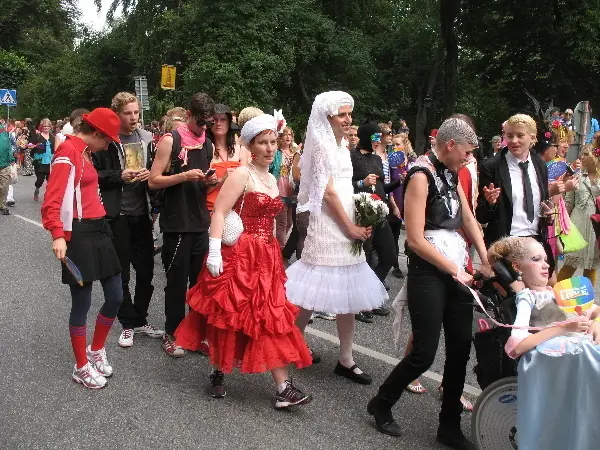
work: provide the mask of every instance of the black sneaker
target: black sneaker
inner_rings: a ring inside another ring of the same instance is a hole
[[[10,215],[10,212],[8,208],[4,207],[2,208],[0,208],[0,214],[5,215]]]
[[[308,394],[304,394],[302,391],[297,388],[290,382],[286,380],[286,387],[283,392],[277,393],[276,397],[275,408],[278,409],[283,409],[299,405],[304,405],[310,403],[312,400],[312,395]]]
[[[468,439],[464,435],[459,425],[456,427],[448,427],[440,424],[437,433],[436,440],[440,443],[456,450],[476,450],[475,445]]]
[[[224,372],[214,370],[211,374],[209,378],[210,382],[210,385],[208,389],[208,393],[211,397],[216,398],[224,398],[226,395],[226,390],[224,384]]]
[[[367,311],[361,311],[360,313],[356,314],[355,315],[355,319],[364,323],[373,323],[373,316],[371,312]]]
[[[9,200],[11,201],[6,201],[6,206],[12,207],[15,206],[15,201],[13,200]]]

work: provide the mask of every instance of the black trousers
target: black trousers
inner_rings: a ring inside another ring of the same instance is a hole
[[[439,418],[441,423],[452,427],[459,426],[462,409],[460,401],[464,386],[472,339],[473,305],[469,297],[461,290],[451,276],[440,271],[434,266],[412,253],[409,258],[407,284],[408,307],[411,319],[414,338],[412,351],[393,370],[379,389],[378,397],[384,405],[391,407],[398,401],[406,386],[425,372],[433,364],[439,342],[442,325],[444,329],[446,357],[444,372],[442,409]]]
[[[393,266],[395,269],[399,269],[399,239],[401,232],[402,224],[402,220],[395,218],[388,220],[391,229],[395,247],[396,256],[393,262]]]
[[[290,204],[289,207],[292,211],[292,230],[284,248],[282,254],[285,259],[289,259],[294,255],[295,251],[297,259],[301,259],[297,251],[299,235],[297,223],[297,214],[296,210],[297,204]]]
[[[35,172],[36,177],[35,186],[38,189],[42,187],[44,182],[48,180],[49,176],[49,172]]]
[[[388,221],[387,220],[378,227],[373,229],[372,237],[365,242],[364,248],[365,254],[367,258],[367,262],[371,265],[371,257],[373,250],[377,253],[377,264],[373,269],[378,278],[383,282],[387,276],[393,264],[396,251],[393,240],[393,235]]]
[[[172,335],[185,317],[186,292],[189,288],[197,283],[199,274],[204,263],[205,257],[208,251],[208,232],[181,233],[163,232],[162,262],[166,275],[165,300],[165,332]]]
[[[149,305],[151,300],[154,288],[152,284],[154,267],[154,248],[151,219],[147,215],[137,216],[122,215],[109,221],[113,234],[113,241],[122,269],[123,301],[118,313],[118,319],[125,330],[146,325]],[[129,287],[132,265],[135,271],[135,292],[133,300]]]

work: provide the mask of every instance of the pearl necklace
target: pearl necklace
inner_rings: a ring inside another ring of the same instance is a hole
[[[253,171],[259,178],[263,184],[265,186],[269,189],[272,189],[274,185],[274,180],[272,177],[268,177],[270,178],[270,182],[267,182],[264,177],[260,174],[256,168],[253,163],[249,163],[249,165]]]

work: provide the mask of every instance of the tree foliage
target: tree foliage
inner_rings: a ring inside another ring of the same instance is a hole
[[[523,90],[527,89],[543,103],[571,107],[580,100],[596,98],[598,89],[594,83],[600,64],[600,0],[556,0],[549,2],[450,0],[261,0],[210,2],[206,0],[110,0],[110,28],[102,33],[92,33],[77,24],[76,0],[7,0],[9,13],[0,20],[0,75],[19,85],[22,115],[60,117],[76,107],[106,105],[118,90],[133,90],[133,76],[147,76],[152,110],[145,117],[157,118],[174,105],[184,105],[191,92],[204,91],[235,109],[255,104],[267,111],[282,108],[289,122],[302,133],[314,96],[325,90],[342,89],[354,95],[356,123],[364,119],[389,120],[407,119],[417,148],[424,148],[426,133],[452,112],[459,111],[474,116],[480,133],[489,137],[499,131],[499,124],[511,113],[533,109]],[[176,92],[160,90],[160,65],[175,64],[178,71]]]

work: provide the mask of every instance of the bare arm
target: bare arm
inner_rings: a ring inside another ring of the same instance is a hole
[[[428,189],[428,181],[427,176],[423,173],[415,173],[411,178],[406,191],[405,197],[411,201],[406,201],[404,206],[405,216],[404,214],[408,245],[417,255],[435,266],[442,271],[454,276],[459,271],[457,265],[446,258],[428,241],[424,238],[426,204]]]
[[[244,168],[239,167],[228,176],[219,193],[215,203],[213,214],[211,219],[210,232],[209,236],[212,238],[221,239],[223,234],[224,222],[225,217],[233,207],[239,198],[243,193],[245,187],[249,179],[248,171]]]
[[[201,181],[205,179],[204,173],[198,169],[194,169],[177,174],[165,176],[163,174],[167,169],[170,162],[173,143],[172,136],[164,136],[157,147],[155,157],[150,172],[148,183],[150,189],[161,189],[166,188],[188,181]]]
[[[298,183],[300,180],[300,176],[301,178],[299,163],[300,159],[300,155],[301,154],[297,153],[294,155],[292,169],[292,175],[294,182]]]
[[[557,326],[553,326],[542,330],[525,338],[515,347],[514,352],[514,356],[517,357],[543,343],[553,338],[564,334],[564,328]]]

